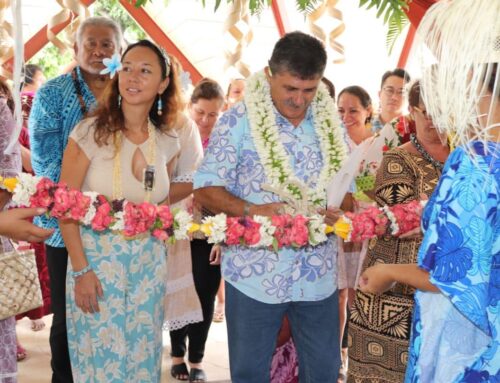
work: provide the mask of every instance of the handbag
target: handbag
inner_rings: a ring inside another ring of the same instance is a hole
[[[36,265],[35,254],[33,249],[19,251],[15,250],[0,254],[0,320],[14,316],[39,307],[43,304],[40,284]]]

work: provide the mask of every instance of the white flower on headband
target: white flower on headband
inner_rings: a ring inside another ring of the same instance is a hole
[[[100,74],[104,75],[109,73],[111,79],[114,77],[117,72],[123,69],[122,63],[121,63],[119,54],[115,53],[111,58],[104,58],[103,60],[103,64],[107,67],[100,71]]]

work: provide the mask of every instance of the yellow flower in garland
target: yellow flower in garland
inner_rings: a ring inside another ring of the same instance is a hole
[[[0,188],[4,189],[11,193],[13,192],[18,182],[17,178],[4,178],[0,176]]]
[[[326,225],[325,230],[325,234],[327,234],[334,233],[335,231],[335,230],[334,226]]]
[[[334,233],[340,237],[345,240],[348,238],[351,231],[351,222],[344,217],[341,217],[334,225],[333,230],[334,228]]]

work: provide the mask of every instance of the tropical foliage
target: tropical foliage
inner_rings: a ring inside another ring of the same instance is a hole
[[[388,30],[386,40],[386,46],[390,54],[397,39],[408,23],[408,19],[404,11],[408,8],[410,0],[359,0],[359,6],[368,9],[375,8],[377,10],[376,17],[383,19],[383,23],[388,25]],[[313,11],[318,4],[321,3],[321,0],[295,0],[296,6],[299,11],[306,13]],[[259,14],[265,8],[271,6],[272,0],[250,0],[248,4],[250,10],[252,14]],[[152,0],[135,0],[135,6],[139,8]],[[214,10],[216,12],[223,0],[214,0]],[[206,0],[201,0],[204,7],[208,4]],[[235,0],[226,0],[227,3],[231,3]],[[133,4],[134,0],[127,0]]]
[[[368,9],[375,8],[377,10],[376,17],[379,18],[383,18],[383,22],[388,25],[388,30],[386,38],[386,46],[389,52],[391,52],[398,37],[406,26],[407,26],[409,21],[404,10],[408,10],[410,0],[360,0],[359,6]]]

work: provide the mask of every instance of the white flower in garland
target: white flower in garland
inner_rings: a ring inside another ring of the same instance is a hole
[[[99,194],[96,192],[90,192],[86,191],[88,192],[83,192],[83,195],[89,197],[90,199],[90,204],[88,209],[84,217],[81,222],[85,225],[91,225],[91,223],[96,213],[96,209],[94,205],[96,201]]]
[[[12,198],[13,203],[17,206],[30,206],[30,197],[36,193],[36,186],[41,179],[41,177],[36,176],[26,173],[20,173],[17,177],[18,181],[14,190]]]
[[[326,231],[326,225],[324,221],[324,217],[318,214],[310,217],[308,222],[309,234],[309,243],[314,246],[327,240]]]
[[[183,210],[180,210],[174,213],[174,236],[176,240],[189,239],[188,232],[192,222],[192,215],[187,212]]]
[[[121,231],[125,229],[125,222],[124,215],[125,207],[128,202],[126,200],[123,205],[123,210],[115,213],[114,216],[115,220],[111,226],[110,227],[111,230]]]
[[[384,212],[391,223],[390,226],[391,230],[391,234],[394,236],[398,234],[400,229],[395,216],[387,205],[384,205],[382,208],[383,212]]]
[[[226,234],[225,233],[227,229],[227,218],[226,214],[222,213],[213,216],[205,217],[202,222],[204,224],[210,227],[210,233],[207,234],[207,239],[208,243],[213,243],[215,244],[224,242],[226,238]]]
[[[256,244],[249,247],[268,247],[272,246],[274,239],[273,235],[276,229],[276,227],[272,225],[271,219],[268,217],[255,215],[253,218],[253,220],[261,225],[259,231],[261,237],[260,241]]]
[[[271,97],[269,84],[263,71],[252,76],[247,82],[248,88],[245,98],[251,129],[252,137],[261,163],[265,171],[266,177],[274,189],[283,190],[292,195],[298,201],[306,198],[301,194],[307,189],[307,198],[311,206],[326,206],[326,187],[329,180],[338,170],[346,157],[346,149],[340,129],[340,123],[335,111],[335,106],[324,85],[320,83],[312,104],[313,117],[315,130],[319,141],[323,160],[323,167],[313,189],[297,178],[290,164],[290,160],[280,139]]]

